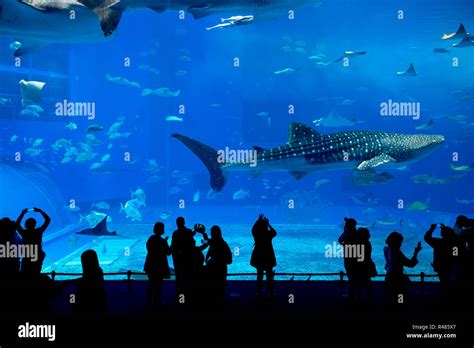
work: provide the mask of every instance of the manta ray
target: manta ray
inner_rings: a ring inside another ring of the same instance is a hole
[[[325,117],[318,119],[317,119],[312,122],[316,125],[314,126],[333,127],[351,127],[355,125],[358,121],[354,119],[349,119],[342,116],[338,114],[334,106],[333,108],[329,114]]]
[[[229,173],[236,171],[246,171],[256,175],[266,172],[277,171],[285,171],[298,180],[313,172],[346,169],[364,171],[373,169],[383,165],[397,167],[416,161],[434,151],[436,147],[444,142],[445,138],[441,135],[407,134],[373,131],[351,131],[325,134],[321,134],[312,128],[300,123],[290,123],[289,128],[289,137],[286,144],[268,149],[257,147],[253,148],[257,155],[256,165],[245,163],[223,163],[219,160],[219,152],[211,147],[191,138],[178,134],[172,135],[192,151],[203,163],[209,171],[211,188],[217,192],[221,191],[225,185]]]
[[[405,77],[416,76],[418,75],[412,63],[411,62],[409,67],[406,71],[396,72],[397,76],[401,77]]]
[[[117,232],[116,231],[110,232],[108,231],[107,224],[107,220],[108,216],[105,216],[102,221],[98,223],[95,227],[86,229],[76,233],[77,234],[87,235],[100,236],[117,236]]]

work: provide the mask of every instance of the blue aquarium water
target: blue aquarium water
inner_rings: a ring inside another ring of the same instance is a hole
[[[468,30],[474,30],[474,7],[471,0],[441,1],[304,1],[293,8],[282,0],[276,9],[259,6],[234,6],[197,14],[188,3],[161,13],[141,8],[126,9],[112,35],[105,38],[94,13],[88,9],[56,10],[48,25],[14,31],[13,11],[41,19],[48,14],[15,1],[0,0],[0,159],[1,215],[16,219],[22,209],[39,205],[53,218],[44,240],[47,255],[43,271],[80,272],[80,253],[89,248],[97,250],[104,272],[141,271],[146,253],[145,244],[155,221],[165,221],[166,235],[171,236],[176,216],[185,216],[188,224],[220,225],[235,257],[230,273],[253,272],[249,262],[253,244],[251,226],[261,212],[266,214],[279,233],[274,242],[279,273],[331,273],[343,270],[343,259],[326,255],[341,233],[345,215],[354,217],[371,231],[374,259],[380,274],[384,272],[383,248],[386,236],[395,229],[406,237],[402,248],[408,256],[431,223],[453,224],[457,214],[472,215],[474,203],[472,143],[474,139],[474,44]],[[75,232],[94,226],[107,214],[109,231],[117,231],[117,237],[82,236]],[[419,264],[413,271],[431,273],[432,249],[424,243]],[[47,83],[40,92],[32,86],[33,93],[22,94],[21,80]],[[47,40],[36,38],[48,30],[63,33]],[[462,22],[467,30],[443,41],[443,34],[455,33]],[[84,39],[85,27],[98,35]],[[209,155],[222,149],[221,158]],[[54,30],[55,21],[63,23]]]

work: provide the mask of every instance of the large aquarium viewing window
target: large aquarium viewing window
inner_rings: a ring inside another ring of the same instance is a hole
[[[250,227],[261,212],[279,229],[274,248],[280,260],[275,270],[307,273],[342,269],[342,259],[324,258],[325,247],[337,240],[346,216],[354,217],[371,231],[376,266],[383,272],[383,243],[389,232],[400,231],[405,235],[407,249],[415,245],[432,222],[452,225],[457,215],[471,213],[474,195],[470,182],[472,166],[473,50],[460,35],[444,40],[442,34],[457,29],[463,10],[462,0],[457,8],[440,2],[428,8],[410,4],[404,13],[393,15],[384,4],[373,4],[375,13],[364,26],[358,24],[365,11],[354,3],[345,3],[350,10],[341,12],[339,3],[322,2],[294,14],[294,18],[254,18],[226,20],[210,16],[197,21],[190,13],[166,12],[158,17],[152,11],[125,12],[118,28],[108,38],[100,35],[101,26],[94,27],[96,36],[83,37],[76,31],[84,14],[71,8],[73,28],[64,27],[63,40],[46,28],[37,30],[45,38],[36,42],[21,42],[21,35],[1,39],[6,50],[1,51],[1,85],[2,213],[15,219],[22,209],[40,205],[54,220],[44,236],[55,235],[47,240],[45,270],[77,272],[80,253],[87,247],[97,250],[108,272],[126,269],[141,271],[146,249],[144,245],[155,221],[165,222],[167,235],[175,229],[174,218],[184,215],[190,223],[220,224],[226,238],[239,255],[229,269],[234,272],[251,272],[248,257],[253,245]],[[109,230],[117,231],[118,237],[76,235],[81,229],[93,227],[107,215]],[[428,258],[417,269],[432,273]],[[132,257],[124,256],[124,248],[130,248]],[[12,5],[10,11],[28,11]],[[34,82],[45,83],[41,89]]]
[[[20,266],[62,282],[82,275],[88,255],[110,280],[148,280],[152,235],[164,227],[162,243],[172,249],[159,260],[169,262],[169,278],[180,286],[179,237],[173,237],[182,216],[192,232],[191,245],[198,248],[204,270],[212,259],[207,250],[216,239],[230,247],[223,270],[230,279],[248,284],[266,271],[277,281],[341,281],[354,285],[350,258],[364,262],[366,283],[390,282],[392,273],[434,286],[456,283],[472,276],[474,193],[474,8],[472,0],[436,1],[248,0],[30,1],[0,0],[0,217],[3,242],[40,248],[39,261]],[[259,227],[269,233],[262,241],[257,234]],[[262,243],[269,248],[259,254]]]

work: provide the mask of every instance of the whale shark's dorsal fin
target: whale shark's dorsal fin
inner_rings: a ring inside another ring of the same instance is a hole
[[[288,143],[290,143],[304,139],[311,138],[320,138],[321,134],[312,128],[300,123],[291,123],[289,126],[289,136]]]
[[[408,73],[412,73],[416,74],[416,71],[412,63],[410,63],[410,65],[407,71],[405,72]]]
[[[82,4],[88,8],[92,11],[98,16],[100,23],[103,32],[105,37],[112,35],[116,29],[121,19],[124,9],[120,7],[115,6],[121,2],[121,0],[104,0],[106,1],[98,0],[77,0]]]

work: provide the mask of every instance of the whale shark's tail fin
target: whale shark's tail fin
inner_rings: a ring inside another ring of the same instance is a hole
[[[221,165],[218,161],[218,151],[209,146],[188,137],[178,134],[173,134],[172,137],[176,138],[192,151],[197,157],[201,160],[208,170],[210,175],[210,183],[213,190],[217,192],[221,191],[226,183],[226,179],[223,172]]]

